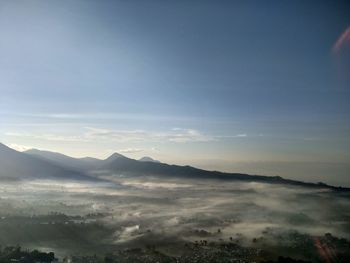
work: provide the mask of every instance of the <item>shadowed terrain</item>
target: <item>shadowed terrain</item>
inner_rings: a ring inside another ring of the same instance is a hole
[[[220,262],[290,262],[287,257],[308,262],[323,262],[325,258],[331,262],[346,262],[343,258],[348,258],[350,231],[350,192],[345,188],[337,188],[322,184],[305,183],[273,177],[223,173],[206,171],[187,166],[177,166],[154,162],[132,160],[116,153],[105,160],[89,159],[77,159],[54,153],[31,151],[21,154],[2,145],[4,165],[6,158],[15,158],[22,170],[15,173],[17,181],[3,180],[12,176],[7,160],[7,176],[3,176],[0,188],[0,246],[18,246],[53,253],[61,260],[70,258],[74,262],[105,262],[106,257],[113,262],[119,258],[129,262],[195,262],[211,262],[210,259]],[[48,178],[34,175],[38,171],[48,174]],[[31,168],[33,163],[39,165],[36,170]],[[81,177],[71,176],[68,171]],[[64,171],[65,177],[58,176]],[[27,169],[31,176],[26,176]]]

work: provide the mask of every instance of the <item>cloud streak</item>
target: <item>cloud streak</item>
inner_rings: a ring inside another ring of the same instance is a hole
[[[206,135],[197,130],[191,129],[176,128],[174,129],[162,132],[156,132],[140,130],[121,130],[101,129],[97,128],[87,127],[88,131],[85,135],[85,137],[93,140],[98,139],[115,141],[120,142],[134,142],[157,141],[164,141],[181,143],[192,142],[207,142],[215,140],[214,136]]]
[[[30,133],[8,132],[5,133],[6,136],[15,137],[21,137],[44,140],[51,141],[74,142],[108,142],[131,143],[154,142],[190,143],[197,142],[208,142],[219,141],[223,139],[238,138],[245,138],[249,136],[244,133],[233,135],[209,135],[195,129],[178,128],[174,128],[170,130],[156,132],[136,129],[134,130],[121,130],[90,127],[84,127],[85,131],[79,135],[70,135],[49,133],[37,134]],[[119,150],[122,153],[134,153],[143,151],[143,148],[127,148]]]
[[[134,153],[143,152],[144,150],[145,149],[137,148],[128,148],[124,149],[121,149],[116,152],[123,153]]]
[[[16,132],[6,132],[5,135],[7,136],[14,137],[18,137],[36,139],[50,141],[72,142],[88,142],[91,141],[84,136],[73,136],[67,135],[51,134],[46,133],[42,134],[24,133]]]
[[[5,133],[6,136],[17,137],[24,137],[36,139],[41,139],[49,141],[81,142],[104,141],[108,141],[124,143],[130,142],[164,142],[164,141],[177,143],[198,142],[207,142],[216,140],[216,138],[212,136],[204,134],[197,130],[191,129],[174,129],[161,132],[157,132],[141,130],[119,130],[90,127],[85,127],[85,132],[80,135],[65,135],[48,133],[42,134],[23,133],[13,132],[9,132]],[[124,152],[131,152],[140,151],[143,149],[134,149],[130,148],[128,149],[124,149]]]
[[[9,144],[9,147],[14,149],[18,151],[25,151],[33,148],[34,147],[19,144],[11,143],[13,144]]]

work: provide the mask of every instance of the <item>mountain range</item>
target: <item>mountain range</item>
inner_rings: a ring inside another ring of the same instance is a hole
[[[31,179],[35,178],[44,179],[63,179],[86,180],[95,180],[97,179],[87,175],[79,170],[73,169],[69,166],[65,166],[45,158],[38,158],[34,155],[19,152],[8,147],[0,143],[0,179],[5,180],[12,180]]]
[[[240,173],[225,173],[217,171],[208,171],[189,166],[171,165],[157,161],[149,157],[144,157],[138,160],[132,159],[117,153],[115,153],[103,160],[89,157],[81,158],[75,158],[64,155],[60,153],[32,149],[25,152],[19,152],[0,143],[0,179],[12,180],[31,179],[52,179],[95,180],[99,180],[95,172],[102,172],[111,176],[115,174],[121,174],[127,176],[145,176],[168,177],[199,179],[233,180],[251,182],[257,182],[294,185],[317,188],[325,188],[337,191],[350,191],[350,188],[337,187],[328,185],[323,183],[311,183],[285,179],[279,176],[273,176],[251,175]]]

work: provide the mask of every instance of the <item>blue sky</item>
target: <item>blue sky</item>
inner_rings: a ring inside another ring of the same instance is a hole
[[[34,148],[53,150],[76,156],[94,156],[103,158],[116,150],[134,158],[149,155],[170,163],[191,164],[210,169],[234,171],[238,168],[256,173],[273,172],[291,177],[290,168],[284,168],[279,164],[307,162],[314,165],[339,164],[341,172],[339,183],[350,183],[345,167],[349,167],[350,153],[350,103],[350,84],[337,79],[332,48],[341,35],[350,25],[350,5],[342,1],[240,1],[1,1],[0,6],[0,141],[19,149]],[[251,163],[270,163],[268,171],[260,167],[251,170]],[[236,164],[247,163],[245,168]]]

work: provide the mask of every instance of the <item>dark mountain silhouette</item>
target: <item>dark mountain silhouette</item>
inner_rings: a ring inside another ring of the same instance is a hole
[[[89,157],[79,158],[74,158],[60,153],[48,151],[39,150],[35,149],[32,149],[25,151],[25,153],[36,157],[53,163],[58,165],[80,171],[88,171],[93,169],[98,166],[98,164],[101,160],[94,158]]]
[[[200,179],[236,180],[250,182],[257,182],[279,184],[284,184],[318,188],[325,188],[340,191],[350,191],[350,188],[345,188],[332,186],[322,183],[311,183],[286,179],[279,176],[272,176],[252,175],[240,173],[225,173],[217,171],[210,171],[204,170],[190,166],[168,165],[170,164],[151,162],[142,162],[122,156],[118,155],[118,157],[105,163],[98,168],[109,171],[112,173],[133,176],[139,176],[146,175],[150,176],[171,177],[183,178]]]
[[[125,157],[125,156],[118,153],[113,153],[112,155],[105,159],[100,161],[99,163],[99,167],[106,165],[107,165],[114,162],[119,160],[120,159],[127,159],[127,157]]]
[[[48,161],[54,164],[69,168],[78,171],[87,172],[101,169],[111,163],[119,159],[125,159],[128,158],[118,153],[114,153],[107,158],[103,160],[95,158],[90,157],[78,158],[71,157],[60,153],[48,151],[33,149],[25,151],[26,154],[34,156],[43,160]]]
[[[86,180],[97,180],[93,178],[68,168],[57,165],[49,161],[42,159],[36,157],[28,154],[19,152],[8,147],[0,143],[0,179],[5,180],[37,179],[63,179]]]
[[[149,162],[160,163],[160,161],[159,161],[147,156],[141,158],[137,161],[145,162]]]
[[[31,150],[26,153],[35,156],[40,155],[40,158],[45,161],[50,162],[53,164],[71,168],[81,172],[98,171],[104,171],[104,174],[121,174],[131,176],[145,176],[168,177],[200,179],[234,180],[250,182],[256,182],[293,185],[316,188],[325,188],[337,191],[350,191],[350,188],[337,187],[328,185],[323,183],[311,183],[286,179],[279,176],[274,176],[252,175],[240,173],[227,173],[216,171],[210,171],[204,170],[190,166],[171,165],[158,162],[132,159],[117,153],[112,154],[111,156],[103,160],[88,157],[84,158],[74,158],[57,153],[53,153],[45,151]]]

